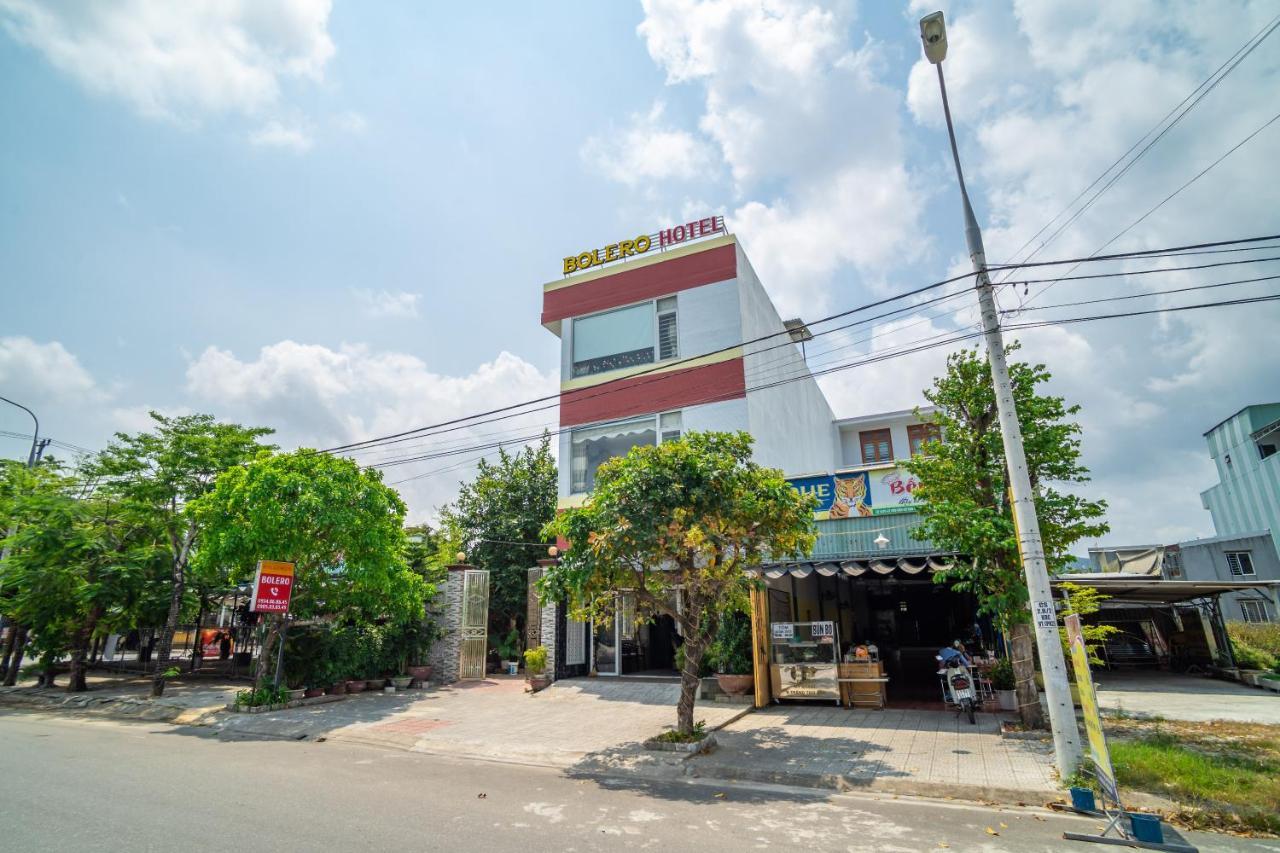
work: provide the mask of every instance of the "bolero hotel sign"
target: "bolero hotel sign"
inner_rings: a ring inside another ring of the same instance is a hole
[[[564,257],[563,273],[567,275],[633,256],[644,254],[655,248],[662,249],[694,239],[724,232],[725,226],[723,216],[711,216],[665,229],[654,235],[645,235],[581,253],[577,255]]]

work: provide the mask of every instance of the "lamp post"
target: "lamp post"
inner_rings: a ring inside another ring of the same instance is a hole
[[[1037,648],[1045,683],[1047,709],[1053,734],[1057,768],[1064,779],[1080,766],[1082,751],[1052,597],[1044,551],[1005,352],[992,286],[988,276],[981,234],[965,185],[947,96],[942,66],[948,48],[943,14],[940,10],[919,20],[925,57],[936,66],[949,139],[962,199],[966,242],[974,271],[985,342],[995,388],[996,405],[1012,495],[1012,509],[1030,601]]]
[[[27,468],[34,468],[38,460],[39,448],[40,441],[39,436],[39,422],[37,417],[33,411],[21,404],[4,397],[0,397],[0,401],[6,402],[26,412],[32,417],[35,426],[32,444],[27,463]]]

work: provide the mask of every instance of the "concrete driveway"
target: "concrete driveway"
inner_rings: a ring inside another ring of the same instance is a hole
[[[1191,721],[1222,720],[1280,725],[1280,694],[1232,682],[1192,675],[1173,674],[1159,671],[1137,670],[1117,672],[1101,672],[1095,675],[1100,705],[1106,711]]]

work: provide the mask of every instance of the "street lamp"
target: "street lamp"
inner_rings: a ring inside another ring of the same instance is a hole
[[[948,50],[943,12],[939,11],[920,19],[920,34],[926,58],[936,66],[951,150],[962,199],[966,242],[975,274],[985,342],[995,388],[996,403],[1009,477],[1013,514],[1032,611],[1039,659],[1044,676],[1046,700],[1054,741],[1056,764],[1063,779],[1076,772],[1083,756],[1067,676],[1035,505],[992,286],[988,275],[980,228],[974,216],[963,175],[947,96],[942,64]]]
[[[37,417],[33,411],[21,404],[4,397],[0,397],[0,401],[3,401],[23,410],[32,417],[35,426],[32,444],[27,463],[27,468],[34,468],[37,460],[37,450],[39,443],[39,422]]]

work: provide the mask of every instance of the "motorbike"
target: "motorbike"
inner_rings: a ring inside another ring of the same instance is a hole
[[[970,724],[976,724],[975,713],[980,704],[980,698],[975,688],[971,671],[960,657],[953,657],[942,665],[943,669],[939,673],[945,680],[945,694],[958,710],[966,715]]]

